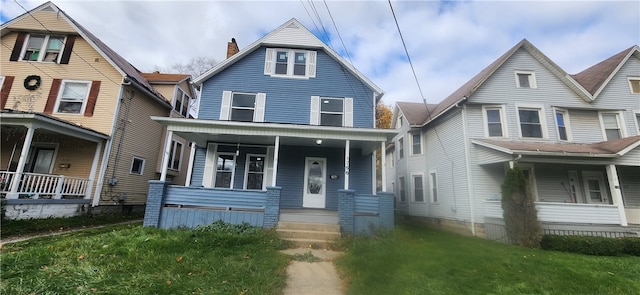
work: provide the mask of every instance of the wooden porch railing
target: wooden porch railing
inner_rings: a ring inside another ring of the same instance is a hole
[[[17,177],[16,172],[4,171],[0,171],[0,195],[4,198],[22,198],[37,199],[44,198],[51,199],[74,198],[86,198],[92,183],[90,179],[84,178],[72,177],[61,175],[56,175],[32,173],[23,173],[21,177]],[[17,191],[11,192],[14,182],[19,179],[20,183],[18,185]]]

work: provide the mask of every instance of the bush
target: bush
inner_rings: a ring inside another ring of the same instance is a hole
[[[542,232],[537,219],[537,211],[535,207],[533,189],[521,169],[516,166],[507,170],[503,184],[501,184],[503,217],[508,238],[520,246],[532,248],[539,248],[541,236]]]
[[[620,256],[627,255],[640,256],[640,238],[634,238],[630,237],[622,238],[612,238],[589,236],[573,236],[551,235],[546,235],[542,237],[541,245],[542,249],[598,256]]]
[[[278,249],[284,249],[287,243],[278,238],[274,231],[266,230],[260,227],[254,227],[247,223],[237,224],[228,223],[218,220],[209,225],[199,226],[194,229],[193,237],[197,237],[199,232],[208,233],[212,233],[212,235],[207,235],[212,238],[211,242],[213,246],[219,247],[230,248],[238,247],[250,244],[257,244],[268,245]]]

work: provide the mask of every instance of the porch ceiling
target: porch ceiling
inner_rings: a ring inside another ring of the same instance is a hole
[[[48,132],[58,133],[94,142],[99,142],[110,138],[108,135],[104,134],[82,126],[77,125],[74,123],[49,116],[43,114],[11,111],[12,112],[2,111],[0,114],[0,120],[2,128],[14,128],[17,126],[22,126],[28,128],[32,128],[45,130]]]

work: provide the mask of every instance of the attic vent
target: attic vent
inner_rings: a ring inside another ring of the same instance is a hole
[[[294,23],[290,23],[292,24],[287,25],[286,28],[290,28],[297,29],[300,27]]]
[[[95,57],[97,58],[94,58],[94,62],[100,62],[100,58],[99,57]]]

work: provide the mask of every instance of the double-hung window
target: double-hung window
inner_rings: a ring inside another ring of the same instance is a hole
[[[535,72],[533,71],[515,71],[516,85],[517,88],[537,88],[536,81]]]
[[[264,181],[265,155],[259,155],[247,154],[247,157],[245,171],[245,189],[252,190],[263,190]]]
[[[622,128],[621,119],[621,114],[618,112],[605,112],[601,113],[600,112],[600,116],[603,132],[606,140],[611,140],[618,139],[624,137],[624,132]]]
[[[417,155],[422,153],[421,146],[421,134],[419,133],[414,133],[416,134],[412,134],[412,153],[413,155]]]
[[[174,110],[179,113],[186,118],[188,117],[190,104],[191,97],[181,89],[177,87],[174,105]]]
[[[437,203],[438,201],[438,194],[437,175],[437,171],[433,170],[429,172],[429,185],[431,189],[431,202],[433,203]]]
[[[399,138],[398,141],[398,153],[399,159],[402,159],[404,156],[404,142],[403,138]]]
[[[183,145],[180,141],[172,140],[172,142],[169,155],[168,168],[174,170],[180,170],[181,160],[182,155],[183,151]]]
[[[518,107],[518,116],[520,128],[520,134],[522,138],[547,138],[546,134],[545,125],[545,121],[542,108],[534,107]]]
[[[61,52],[64,45],[65,38],[64,36],[42,35],[31,34],[26,38],[21,60],[28,61],[51,62],[60,62]]]
[[[84,112],[91,85],[91,81],[62,81],[61,87],[58,97],[57,103],[55,108],[57,113],[64,113],[79,114]]]
[[[310,78],[315,77],[316,73],[316,60],[317,52],[313,51],[293,49],[275,48],[266,48],[264,75],[282,77],[287,77]]]
[[[249,93],[225,91],[223,93],[220,115],[220,120],[225,120],[249,122],[264,122],[264,117],[266,94],[264,93]]]
[[[631,93],[634,94],[640,94],[640,77],[629,77],[628,79]]]
[[[421,175],[414,175],[412,176],[413,180],[413,189],[414,201],[417,202],[424,202],[424,193],[423,176]]]
[[[311,125],[346,127],[353,127],[353,98],[348,97],[342,98],[329,97],[311,96],[310,121]]]
[[[404,202],[406,201],[405,188],[405,178],[403,177],[399,177],[399,190],[400,202]]]
[[[130,168],[130,174],[141,175],[145,172],[144,171],[145,159],[140,157],[134,156],[132,159],[131,165]]]
[[[569,141],[570,139],[570,130],[568,112],[565,110],[560,109],[556,109],[555,112],[555,118],[557,127],[558,139],[564,141]]]
[[[235,154],[231,153],[218,153],[217,158],[216,169],[215,182],[214,187],[219,188],[233,188],[233,181],[235,170]]]
[[[505,114],[503,106],[483,106],[483,112],[485,120],[485,137],[506,137],[505,119],[504,114]]]

